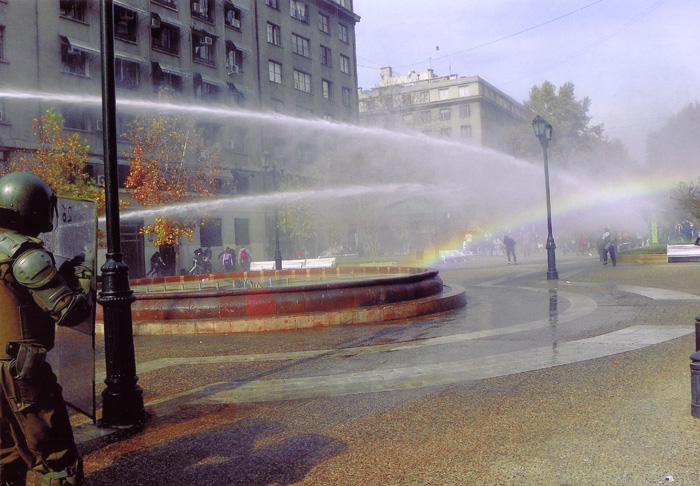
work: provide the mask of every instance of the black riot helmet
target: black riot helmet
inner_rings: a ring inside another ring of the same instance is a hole
[[[0,178],[0,227],[12,229],[26,235],[35,237],[40,233],[52,231],[53,227],[53,216],[56,211],[57,198],[46,182],[36,175],[28,172],[11,172]]]

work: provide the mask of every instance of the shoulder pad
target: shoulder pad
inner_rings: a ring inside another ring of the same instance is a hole
[[[20,254],[13,264],[12,269],[14,277],[18,283],[31,289],[40,287],[50,282],[57,273],[53,257],[49,252],[40,248],[34,248]]]
[[[41,240],[20,234],[13,231],[6,231],[1,233],[0,234],[0,258],[7,259],[12,259],[21,251],[29,246],[30,247],[41,248],[43,245]]]

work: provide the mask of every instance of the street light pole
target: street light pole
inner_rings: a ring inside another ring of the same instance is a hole
[[[135,299],[129,285],[128,267],[123,261],[120,243],[116,124],[116,103],[114,75],[113,0],[102,0],[100,4],[101,46],[103,141],[105,184],[107,246],[106,263],[101,267],[103,283],[98,301],[103,307],[106,372],[106,388],[103,392],[103,409],[102,424],[106,426],[133,425],[145,420],[145,413],[142,390],[137,384],[131,310],[131,304]]]
[[[558,272],[556,268],[555,246],[552,229],[551,214],[550,188],[549,181],[548,158],[548,144],[552,136],[552,125],[538,115],[532,122],[534,131],[539,140],[543,150],[546,193],[548,232],[546,247],[548,255],[548,263],[547,280],[558,280]]]
[[[274,212],[275,218],[275,249],[274,254],[275,266],[275,270],[282,270],[282,256],[280,248],[279,229],[279,209],[276,203]],[[265,152],[263,154],[263,167],[265,172],[269,172],[272,174],[273,182],[273,189],[276,194],[278,191],[277,175],[279,171],[275,165],[271,164],[272,157],[269,153]]]

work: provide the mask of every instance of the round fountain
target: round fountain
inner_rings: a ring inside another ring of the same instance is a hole
[[[466,305],[465,288],[444,285],[436,270],[412,267],[336,267],[319,269],[266,270],[247,272],[138,279],[130,282],[136,299],[132,306],[134,335],[152,335],[247,332],[302,329],[350,324],[369,324],[421,316],[456,309]],[[98,307],[96,333],[103,333],[101,307]]]

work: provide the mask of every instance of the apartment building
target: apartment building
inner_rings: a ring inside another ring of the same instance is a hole
[[[509,131],[518,124],[526,123],[523,105],[478,76],[462,77],[455,75],[438,76],[431,70],[418,73],[411,72],[403,76],[395,75],[391,67],[381,69],[379,85],[371,90],[359,90],[359,108],[361,121],[391,127],[410,127],[428,135],[455,139],[509,153],[513,152],[509,142]]]
[[[351,0],[114,0],[115,78],[118,104],[120,99],[153,100],[166,89],[172,99],[219,109],[278,113],[294,117],[315,118],[355,123],[359,117],[355,46],[355,24],[361,19],[354,12]],[[63,115],[66,129],[78,132],[92,146],[91,169],[99,182],[103,178],[101,106],[95,101],[101,94],[100,43],[100,0],[0,0],[0,162],[11,158],[14,151],[34,148],[32,121],[51,107]],[[295,160],[309,157],[305,143],[289,133],[241,118],[201,120],[202,133],[223,150],[223,167],[234,181],[237,194],[252,194],[269,188],[265,169],[285,161],[293,171]],[[248,246],[257,260],[270,257],[272,236],[267,215],[261,211],[236,212],[234,204],[231,211],[213,217],[217,223],[196,235],[192,245],[182,245],[181,261],[188,262],[193,248],[202,247]],[[146,245],[137,230],[144,222],[122,223],[123,248],[133,276],[142,276],[146,261],[154,249]],[[135,114],[117,109],[118,134],[124,133]],[[2,96],[3,90],[36,94],[26,99]],[[121,181],[128,175],[128,161],[119,160]],[[126,141],[120,139],[120,153]]]

